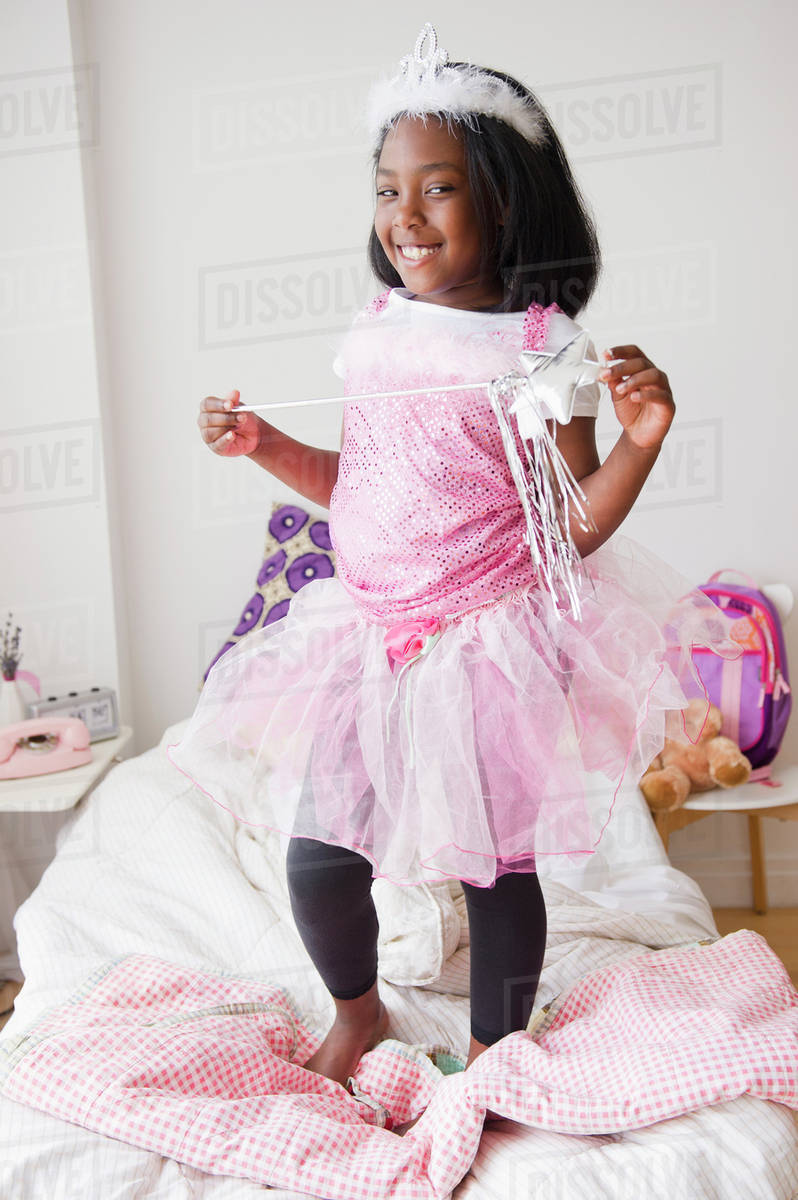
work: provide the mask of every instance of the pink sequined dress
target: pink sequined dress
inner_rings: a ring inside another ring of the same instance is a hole
[[[371,861],[374,873],[404,885],[451,877],[488,887],[505,870],[534,870],[541,855],[565,855],[574,862],[596,850],[622,780],[633,786],[668,736],[681,736],[682,674],[692,644],[711,646],[730,657],[737,654],[711,604],[672,568],[628,538],[616,535],[583,561],[582,620],[557,613],[531,562],[521,504],[486,391],[467,390],[347,402],[339,474],[330,502],[330,534],[337,558],[337,576],[305,585],[283,619],[247,636],[214,666],[185,734],[169,757],[208,794],[244,822],[355,849]],[[349,395],[489,380],[514,369],[522,348],[557,350],[580,328],[555,306],[501,314],[451,309],[419,301],[402,288],[379,296],[355,321],[335,363]],[[578,390],[575,416],[596,416],[599,386]],[[404,661],[388,652],[404,646]]]

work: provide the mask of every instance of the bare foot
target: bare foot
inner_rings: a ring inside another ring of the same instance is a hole
[[[472,1064],[474,1060],[488,1048],[488,1046],[476,1040],[472,1035],[470,1041],[469,1053],[466,1064],[466,1070]],[[506,1120],[488,1108],[485,1115],[485,1125]]]
[[[480,1042],[471,1035],[468,1055],[465,1068],[468,1069],[477,1057],[490,1047]]]
[[[411,1120],[400,1125],[394,1126],[392,1131],[399,1136],[403,1136],[409,1132],[421,1118],[425,1109],[417,1116]],[[484,1124],[488,1126],[498,1122],[504,1122],[506,1119],[487,1109],[485,1116]]]
[[[468,1069],[476,1058],[488,1048],[488,1046],[477,1041],[472,1035],[470,1041],[469,1051],[465,1069]],[[423,1112],[411,1120],[393,1127],[393,1132],[401,1136],[407,1134],[416,1124],[425,1110],[421,1110]],[[487,1109],[485,1119],[486,1124],[504,1120],[505,1119]]]
[[[420,1119],[426,1109],[425,1109],[417,1116],[409,1121],[393,1127],[392,1132],[400,1136],[404,1136]]]
[[[306,1069],[314,1071],[346,1086],[347,1081],[354,1072],[363,1054],[370,1050],[386,1036],[390,1016],[380,1000],[374,1016],[364,1014],[359,1018],[347,1014],[342,1016],[339,1005],[334,1024],[317,1050],[303,1065]]]

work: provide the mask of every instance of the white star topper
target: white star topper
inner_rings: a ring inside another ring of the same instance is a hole
[[[539,428],[540,416],[534,401],[545,404],[548,411],[561,425],[569,423],[573,414],[575,391],[595,382],[603,365],[597,359],[586,358],[589,342],[589,332],[583,329],[556,353],[524,351],[520,354],[521,366],[528,376],[510,410],[515,414],[519,431],[523,438],[531,437]]]

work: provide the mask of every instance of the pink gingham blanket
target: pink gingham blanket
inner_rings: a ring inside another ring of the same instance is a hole
[[[638,954],[587,975],[558,999],[534,1034],[513,1033],[484,1053],[466,1072],[443,1076],[423,1049],[387,1039],[360,1061],[351,1095],[344,1087],[300,1067],[321,1040],[305,1027],[287,992],[265,983],[204,973],[136,954],[96,972],[77,996],[46,1014],[30,1031],[3,1043],[0,1070],[3,1095],[80,1125],[204,1170],[339,1200],[430,1200],[448,1195],[467,1171],[477,1150],[486,1109],[531,1126],[573,1134],[608,1133],[640,1127],[747,1093],[798,1108],[798,996],[778,958],[759,935],[745,929],[711,944]],[[398,1138],[389,1127],[407,1120],[428,1106],[410,1134]]]

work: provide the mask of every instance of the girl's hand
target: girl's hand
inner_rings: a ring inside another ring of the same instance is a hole
[[[201,402],[198,424],[203,440],[214,452],[227,457],[231,457],[250,454],[257,448],[260,438],[260,421],[256,414],[251,412],[236,414],[235,409],[240,404],[240,393],[234,389],[226,398],[206,397]]]
[[[614,346],[604,352],[605,357],[624,360],[601,371],[598,377],[607,383],[610,389],[617,417],[630,441],[641,449],[659,448],[674,418],[675,406],[667,376],[652,363],[636,345]]]

